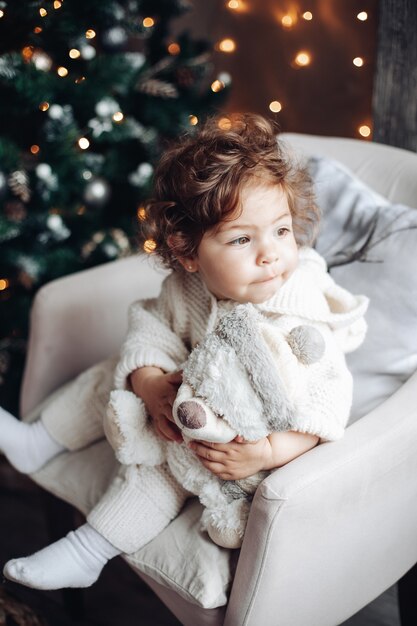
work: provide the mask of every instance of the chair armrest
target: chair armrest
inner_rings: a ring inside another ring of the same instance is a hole
[[[139,298],[153,297],[157,295],[166,272],[155,269],[146,255],[138,255],[105,264],[52,281],[41,288],[35,298],[31,311],[30,336],[20,399],[21,416],[25,416],[52,391],[90,366],[109,356],[118,352],[127,327],[127,310],[130,303]]]
[[[266,626],[331,626],[344,621],[398,580],[417,561],[417,372],[403,387],[379,407],[348,428],[342,440],[321,445],[269,476],[259,488],[253,502],[229,604],[225,625]]]

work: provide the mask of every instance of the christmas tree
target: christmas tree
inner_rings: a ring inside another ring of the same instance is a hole
[[[0,343],[0,405],[16,410],[28,329],[28,315],[33,296],[42,284],[60,276],[113,259],[134,250],[135,221],[140,217],[141,202],[149,193],[153,167],[167,140],[182,133],[217,108],[226,91],[224,81],[214,80],[210,45],[185,33],[170,39],[171,22],[189,8],[187,0],[20,0],[0,1],[0,233],[1,257],[0,280],[1,330]]]

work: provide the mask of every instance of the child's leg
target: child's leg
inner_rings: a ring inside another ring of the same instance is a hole
[[[12,560],[6,563],[3,572],[6,578],[32,588],[48,590],[72,587],[88,587],[96,581],[102,569],[108,560],[119,554],[120,550],[113,546],[87,523],[65,537],[28,557]]]
[[[17,470],[24,473],[31,473],[36,471],[42,467],[45,463],[64,450],[63,446],[51,437],[40,420],[30,424],[22,422],[0,407],[0,450]]]
[[[67,587],[87,587],[94,583],[107,561],[120,553],[133,553],[158,535],[180,511],[189,494],[174,479],[165,465],[153,467],[137,466],[122,466],[120,473],[113,481],[106,493],[87,518],[88,523],[51,545],[28,557],[9,561],[4,568],[4,575],[10,579],[30,587],[49,590]]]

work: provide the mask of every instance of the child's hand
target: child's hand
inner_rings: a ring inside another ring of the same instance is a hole
[[[130,379],[133,390],[144,402],[153,420],[157,432],[164,440],[181,442],[183,441],[181,432],[173,421],[172,412],[172,408],[177,392],[178,388],[182,381],[182,372],[176,372],[167,374],[158,368],[150,367],[146,367],[133,372]]]
[[[271,467],[271,460],[272,450],[271,445],[267,437],[255,442],[250,442],[246,441],[241,437],[236,437],[232,442],[224,444],[199,441],[193,441],[189,443],[189,447],[196,453],[203,465],[219,478],[226,480],[236,480],[246,478],[257,472]]]

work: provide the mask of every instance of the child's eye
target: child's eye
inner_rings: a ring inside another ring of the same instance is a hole
[[[277,229],[277,233],[279,237],[285,237],[290,231],[290,229],[286,227],[281,227]]]
[[[236,246],[243,245],[249,242],[249,238],[247,236],[243,236],[229,242],[229,246],[230,245]]]

